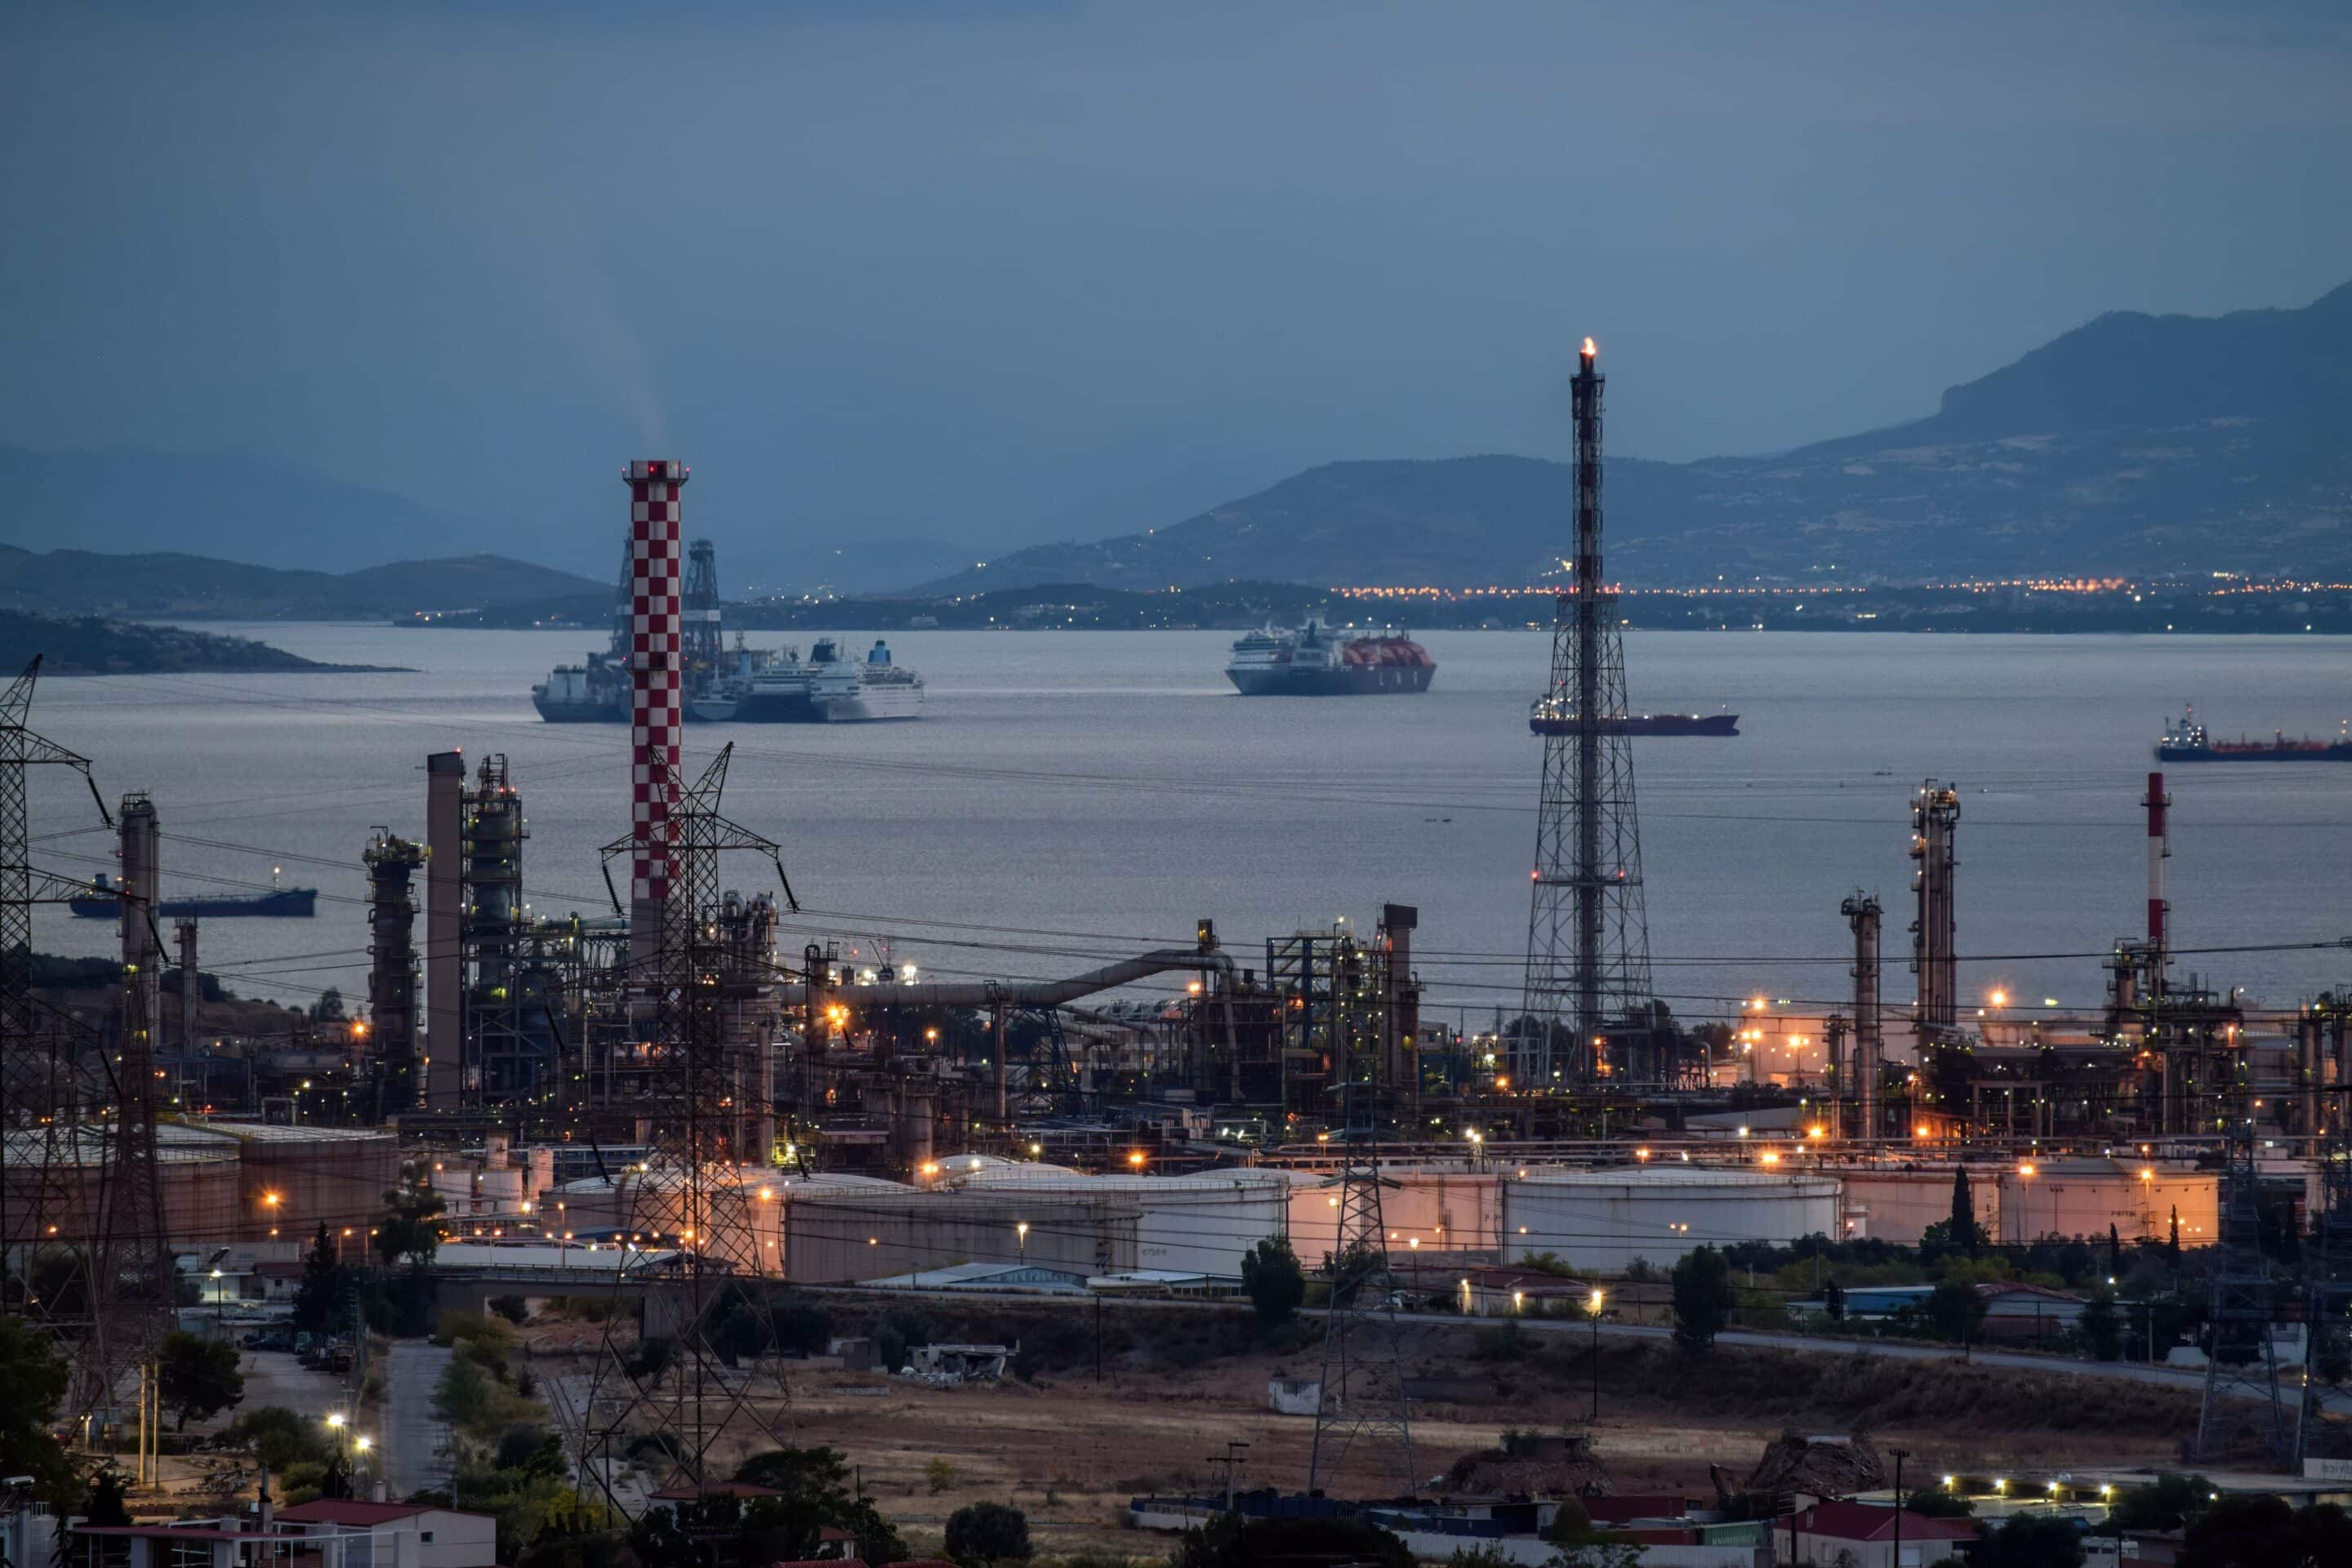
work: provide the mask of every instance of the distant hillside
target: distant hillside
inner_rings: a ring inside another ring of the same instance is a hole
[[[380,667],[334,665],[310,660],[251,639],[224,637],[184,628],[122,622],[98,616],[45,616],[0,609],[0,678],[11,679],[37,656],[42,657],[45,675],[93,675],[196,672],[248,673],[369,671]]]
[[[1771,457],[1714,458],[1680,466],[1613,457],[1605,467],[1609,574],[1630,583],[1938,578],[2231,571],[2345,574],[2352,569],[2352,284],[2304,309],[2239,311],[2218,319],[2107,314],[1977,381],[1948,390],[1933,416]],[[961,593],[1075,582],[1144,589],[1244,578],[1351,584],[1525,584],[1558,577],[1567,541],[1571,478],[1567,465],[1516,456],[1332,463],[1180,523],[1103,541],[1034,546],[926,584],[920,592]],[[1604,363],[1614,401],[1671,399],[1674,389],[1643,384],[1639,364]]]
[[[343,574],[274,569],[178,553],[113,555],[69,549],[39,553],[0,545],[0,606],[41,613],[94,612],[118,616],[280,619],[374,619],[417,612],[468,609],[600,592],[608,606],[612,589],[566,573],[488,554],[374,566]]]

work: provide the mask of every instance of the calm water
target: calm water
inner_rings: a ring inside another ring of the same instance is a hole
[[[1347,700],[1236,699],[1220,676],[1228,633],[927,633],[893,638],[898,658],[929,679],[929,715],[918,723],[828,728],[705,726],[690,733],[689,762],[734,739],[728,814],[782,842],[809,931],[867,947],[880,940],[934,976],[1066,973],[1145,944],[1189,941],[1194,916],[1213,916],[1230,945],[1258,953],[1266,935],[1348,915],[1368,927],[1384,900],[1418,904],[1431,1001],[1479,1020],[1513,994],[1525,940],[1538,749],[1523,719],[1547,668],[1547,639],[1528,633],[1429,635],[1441,672],[1425,697]],[[1845,986],[1840,898],[1859,887],[1884,896],[1891,956],[1906,947],[1908,791],[1927,775],[1961,787],[1959,920],[1964,994],[1994,987],[2087,1005],[2101,994],[2095,959],[2020,956],[2095,952],[2141,923],[2145,858],[2137,804],[2159,723],[2190,700],[2219,729],[2332,732],[2352,706],[2352,647],[2327,639],[2081,638],[1647,633],[1628,637],[1631,686],[1638,704],[1739,711],[1740,739],[1636,742],[1651,933],[1661,992],[1689,1015],[1749,992],[1835,999]],[[596,848],[626,830],[625,732],[617,727],[542,725],[527,704],[530,681],[582,649],[579,633],[420,632],[360,626],[233,627],[319,659],[418,666],[419,674],[62,679],[42,684],[37,727],[94,759],[105,795],[147,789],[163,816],[166,893],[268,884],[272,868],[323,891],[316,921],[208,922],[204,962],[247,993],[302,1001],[328,984],[364,994],[362,846],[374,824],[422,837],[425,753],[507,753],[531,826],[525,879],[540,912],[606,909]],[[2208,765],[2173,768],[2175,931],[2187,948],[2304,942],[2352,936],[2352,766]],[[37,856],[84,875],[111,866],[110,845],[78,783],[39,769],[35,795]],[[2352,952],[2216,954],[2185,961],[2273,1001],[2352,980]],[[106,952],[111,924],[39,912],[43,951]],[[773,876],[746,860],[725,879],[751,890]],[[1911,994],[1898,957],[1887,979],[1890,1004]]]

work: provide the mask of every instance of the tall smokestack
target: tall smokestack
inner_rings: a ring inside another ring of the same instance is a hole
[[[632,858],[630,955],[633,965],[644,965],[659,951],[674,868],[674,819],[679,798],[679,730],[682,723],[681,653],[682,575],[680,492],[688,477],[686,466],[674,460],[631,461],[625,475],[631,492]]]
[[[431,1110],[455,1110],[461,1099],[464,1084],[464,1008],[462,993],[463,797],[466,776],[462,754],[455,751],[430,754],[426,763],[428,792],[426,820],[426,1016],[425,1103]]]
[[[2149,772],[2143,805],[2146,808],[2148,868],[2147,939],[2152,952],[2152,976],[2161,974],[2168,935],[2168,903],[2166,899],[2164,862],[2169,854],[2167,816],[2168,805],[2161,772]]]

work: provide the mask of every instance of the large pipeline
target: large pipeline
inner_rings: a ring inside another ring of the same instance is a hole
[[[993,1061],[998,1117],[1002,1120],[1008,1114],[1006,1068],[1001,1018],[1006,1009],[1058,1006],[1082,996],[1117,989],[1151,975],[1178,970],[1218,973],[1227,983],[1218,991],[1228,1056],[1238,1048],[1229,998],[1234,965],[1224,952],[1194,949],[1159,949],[1060,980],[895,983],[868,985],[824,987],[794,983],[778,987],[785,1007],[801,1007],[835,996],[845,996],[865,1006],[926,1007],[985,1007],[998,1024]]]

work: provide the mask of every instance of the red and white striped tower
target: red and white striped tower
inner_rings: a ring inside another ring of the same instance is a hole
[[[681,790],[679,735],[682,723],[681,600],[683,569],[680,490],[689,476],[684,464],[672,460],[636,460],[624,473],[631,492],[632,842],[631,956],[634,964],[646,964],[661,950],[667,901],[677,868],[677,816]]]
[[[2161,772],[2149,772],[2143,804],[2146,807],[2148,867],[2147,939],[2150,951],[2149,983],[2152,994],[2161,993],[2168,931],[2168,904],[2166,899],[2164,862],[2169,854],[2167,819],[2168,801]]]

